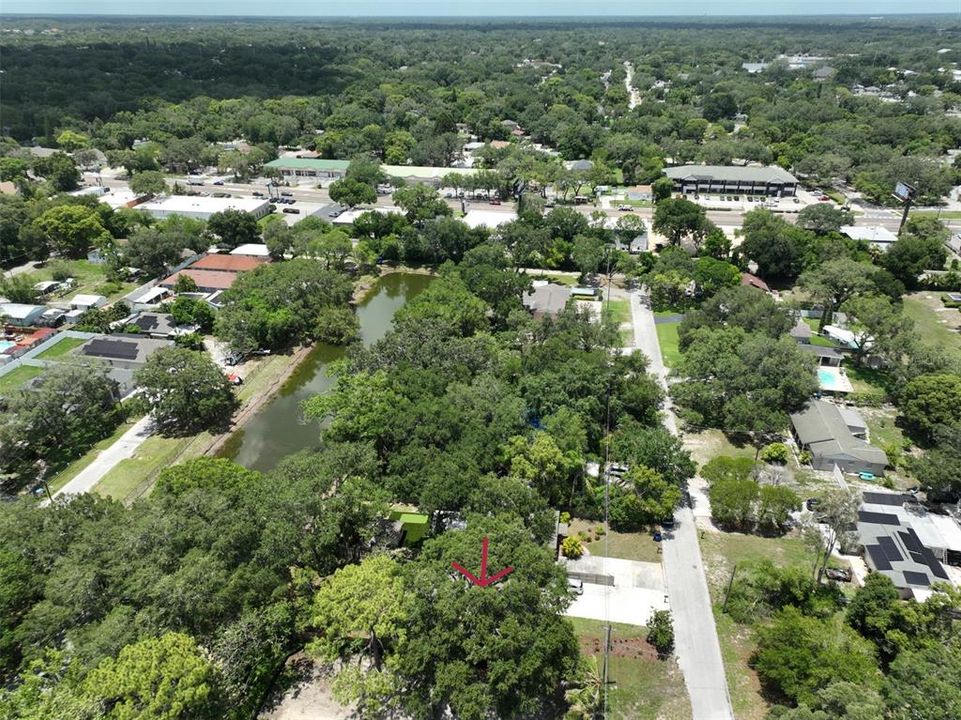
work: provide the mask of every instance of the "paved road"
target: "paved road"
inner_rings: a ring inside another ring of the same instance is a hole
[[[676,527],[663,542],[663,560],[668,597],[674,620],[676,654],[690,696],[694,720],[734,720],[706,579],[700,552],[694,515],[690,508],[684,507],[675,512]],[[650,369],[666,390],[666,374],[656,333],[653,313],[638,293],[632,293],[630,299],[636,346],[650,358]],[[677,434],[677,424],[670,398],[665,403],[664,424],[672,433]]]
[[[88,492],[112,469],[122,460],[132,457],[136,450],[144,440],[152,434],[152,427],[148,415],[137,422],[110,446],[101,452],[91,464],[55,493],[54,498],[63,495],[75,495]]]

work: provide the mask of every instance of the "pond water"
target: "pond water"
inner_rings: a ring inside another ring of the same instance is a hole
[[[273,468],[286,456],[319,445],[320,426],[317,421],[307,422],[302,417],[301,403],[311,396],[323,393],[331,387],[333,379],[327,372],[329,364],[345,356],[345,348],[318,343],[274,398],[229,439],[220,455],[251,469],[267,471]],[[410,299],[426,288],[433,278],[425,275],[395,273],[381,278],[357,307],[362,343],[369,345],[384,337],[391,328],[394,313]]]

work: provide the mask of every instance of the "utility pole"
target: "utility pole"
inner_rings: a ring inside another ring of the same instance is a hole
[[[729,594],[731,590],[736,573],[737,567],[737,563],[735,563],[733,567],[732,571],[727,588],[725,593],[725,597],[724,602],[722,606],[722,612],[726,612],[726,610]]]

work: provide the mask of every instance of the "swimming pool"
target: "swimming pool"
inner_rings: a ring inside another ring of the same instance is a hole
[[[8,350],[16,346],[16,342],[3,340],[0,340],[0,354],[4,354]]]
[[[817,368],[817,375],[821,390],[827,392],[832,392],[849,393],[853,391],[853,387],[850,381],[840,367],[826,367],[822,366]]]

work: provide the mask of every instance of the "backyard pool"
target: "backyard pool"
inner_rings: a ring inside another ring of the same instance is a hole
[[[12,341],[0,340],[0,354],[3,354],[10,349],[16,346],[18,344]]]
[[[821,391],[830,392],[849,393],[853,391],[853,386],[841,368],[837,367],[828,367],[822,366],[817,369],[817,374]]]

